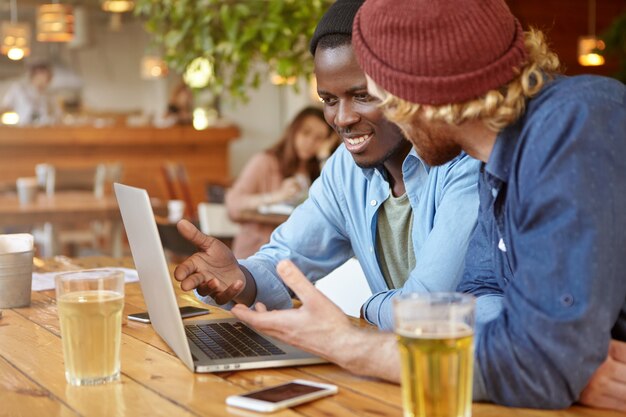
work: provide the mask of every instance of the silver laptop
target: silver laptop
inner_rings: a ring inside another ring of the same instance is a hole
[[[324,360],[255,331],[236,318],[195,321],[184,326],[179,313],[175,295],[148,194],[146,190],[115,183],[114,187],[138,276],[151,321],[155,330],[190,370],[197,372],[211,372],[324,363]]]

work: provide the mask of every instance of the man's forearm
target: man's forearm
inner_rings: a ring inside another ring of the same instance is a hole
[[[359,329],[355,327],[348,331],[344,332],[333,345],[327,358],[355,374],[372,376],[396,383],[400,383],[400,361],[396,338],[393,333]]]

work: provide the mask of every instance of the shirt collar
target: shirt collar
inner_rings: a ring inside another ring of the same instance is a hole
[[[497,135],[495,143],[487,163],[484,168],[490,174],[496,177],[503,182],[508,182],[509,176],[521,129],[521,119],[515,123],[508,126]]]
[[[414,146],[413,148],[412,146],[411,150],[405,159],[403,163],[403,171],[405,171],[411,166],[407,164],[409,163],[409,161],[419,162],[423,167],[427,174],[428,173],[430,172],[431,166],[426,163],[417,153]]]
[[[413,146],[410,151],[405,158],[403,162],[403,172],[405,172],[409,169],[416,163],[418,163],[422,165],[427,173],[429,173],[431,167],[422,160],[417,153]],[[386,178],[386,172],[383,166],[372,168],[361,168],[362,171],[367,180],[371,180],[376,171],[380,173],[383,178]]]

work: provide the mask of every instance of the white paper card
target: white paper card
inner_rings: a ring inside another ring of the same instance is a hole
[[[57,272],[38,273],[34,272],[33,274],[32,283],[32,291],[39,291],[50,290],[55,288],[55,276],[61,273],[72,272],[76,271],[59,271]],[[125,283],[130,283],[138,281],[138,275],[136,269],[122,268],[95,268],[98,269],[104,269],[120,271],[124,272]]]

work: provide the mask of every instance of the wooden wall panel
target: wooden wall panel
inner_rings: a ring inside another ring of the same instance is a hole
[[[617,71],[618,63],[614,57],[607,57],[605,65],[597,67],[585,67],[578,64],[577,59],[577,42],[579,36],[584,36],[588,34],[588,0],[506,0],[513,13],[517,16],[525,29],[531,26],[537,27],[545,32],[548,36],[552,49],[558,54],[566,74],[572,75],[584,73],[603,75],[609,76]],[[611,23],[613,19],[622,13],[626,12],[626,0],[596,0],[596,35],[601,34]]]

